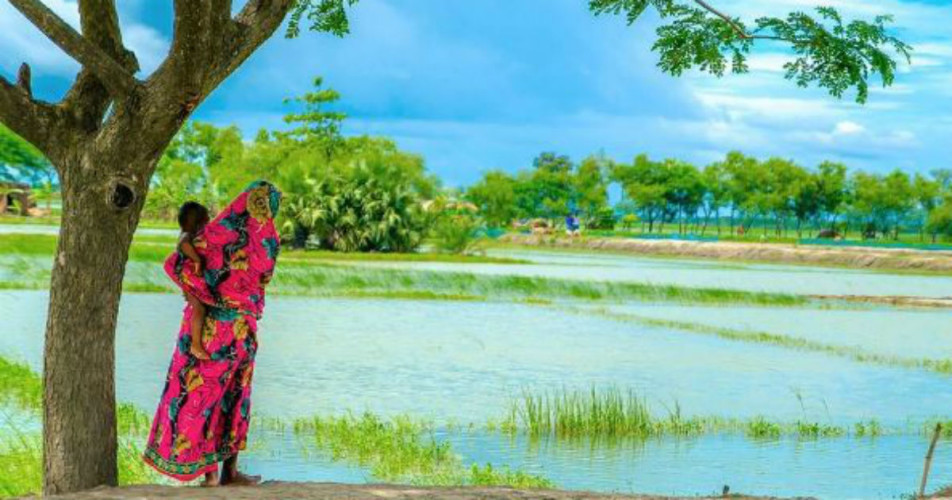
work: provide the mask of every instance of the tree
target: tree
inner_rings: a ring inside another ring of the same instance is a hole
[[[573,181],[573,200],[576,209],[581,212],[589,223],[595,220],[604,209],[608,207],[608,201],[607,188],[605,176],[611,165],[610,161],[603,156],[593,155],[586,158],[577,166]]]
[[[64,208],[52,277],[44,359],[44,491],[49,494],[79,490],[103,484],[117,484],[114,364],[114,335],[122,278],[133,232],[137,226],[150,181],[164,149],[197,105],[275,32],[290,12],[292,35],[306,18],[312,29],[343,35],[348,29],[344,9],[353,0],[250,0],[232,16],[231,0],[176,0],[172,43],[168,58],[145,80],[136,79],[137,59],[124,45],[114,0],[79,0],[80,34],[38,0],[10,0],[12,5],[64,51],[80,63],[83,68],[61,102],[47,103],[33,97],[29,67],[22,66],[16,84],[0,78],[0,120],[12,131],[34,145],[55,167],[60,179]]]
[[[669,205],[675,209],[679,224],[679,234],[683,234],[686,230],[687,225],[685,218],[696,213],[702,202],[704,193],[704,186],[699,172],[695,166],[681,161],[669,159],[662,162],[665,170],[665,197]]]
[[[702,173],[702,181],[704,189],[703,201],[704,223],[701,232],[702,236],[707,228],[711,215],[715,215],[715,224],[718,236],[721,234],[720,219],[720,211],[729,201],[729,195],[730,175],[722,162],[716,162],[705,167]]]
[[[639,214],[639,218],[648,224],[648,233],[652,232],[656,222],[663,219],[667,204],[667,185],[666,171],[661,163],[650,160],[647,155],[642,154],[636,157],[631,165],[621,164],[614,165],[611,174],[612,180],[621,184],[624,194],[634,205]]]
[[[952,236],[952,203],[947,200],[930,213],[927,222],[926,229],[932,236],[932,242],[935,243],[938,235],[942,235],[946,237]]]
[[[531,176],[531,191],[534,197],[533,203],[537,208],[537,214],[549,219],[564,216],[574,208],[573,189],[573,172],[574,166],[569,157],[550,152],[543,152],[533,162],[534,169]]]
[[[817,176],[818,215],[828,217],[830,230],[835,230],[837,217],[846,203],[847,189],[847,183],[846,166],[840,163],[826,161],[819,165]]]
[[[913,190],[921,213],[920,232],[920,240],[923,240],[925,231],[933,211],[939,206],[942,201],[941,193],[942,187],[939,180],[931,179],[917,173],[914,178],[913,185]]]
[[[348,31],[347,7],[357,0],[248,0],[233,16],[232,0],[175,0],[171,51],[165,61],[143,81],[134,77],[139,67],[134,53],[124,47],[114,0],[78,0],[81,35],[39,0],[9,0],[27,19],[83,67],[61,103],[49,103],[33,98],[29,66],[22,66],[15,84],[0,78],[0,121],[40,150],[57,169],[65,204],[52,278],[44,357],[44,491],[49,494],[66,492],[117,482],[114,369],[114,334],[124,269],[131,240],[162,152],[197,106],[289,18],[287,36],[298,36],[304,22],[313,30],[342,35]],[[820,20],[796,12],[785,19],[761,18],[751,32],[738,20],[723,15],[704,2],[683,3],[673,0],[590,0],[593,13],[625,13],[632,23],[651,5],[662,15],[655,49],[661,55],[660,69],[676,75],[693,66],[722,75],[729,56],[733,72],[746,71],[745,56],[759,39],[787,42],[797,58],[787,65],[787,76],[800,85],[816,84],[838,96],[855,87],[858,101],[866,100],[868,76],[878,74],[886,86],[893,81],[895,62],[885,50],[891,48],[906,56],[908,47],[885,32],[886,17],[844,24],[834,9],[819,9]]]
[[[303,108],[303,112],[287,114],[284,118],[285,124],[298,125],[287,132],[279,133],[279,137],[291,138],[300,142],[310,142],[323,149],[326,157],[329,162],[334,151],[342,145],[341,126],[346,117],[345,113],[325,110],[325,106],[335,103],[340,99],[340,94],[336,90],[322,88],[323,81],[322,77],[316,77],[313,83],[315,90],[298,97],[286,99],[285,104],[300,104]]]
[[[479,208],[480,214],[490,227],[501,227],[506,226],[517,216],[516,197],[516,180],[507,173],[498,170],[494,170],[485,173],[481,180],[467,189],[465,197]]]

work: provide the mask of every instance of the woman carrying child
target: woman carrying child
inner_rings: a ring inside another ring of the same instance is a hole
[[[252,379],[257,342],[257,322],[263,313],[265,289],[273,274],[280,244],[274,223],[281,199],[280,192],[270,183],[259,181],[252,184],[212,221],[202,228],[200,208],[184,208],[183,234],[177,251],[166,261],[165,270],[186,295],[187,302],[168,374],[143,459],[158,471],[179,480],[188,481],[204,475],[204,486],[255,484],[260,478],[239,473],[237,465],[238,452],[245,449],[250,416]],[[219,461],[224,466],[219,475]]]

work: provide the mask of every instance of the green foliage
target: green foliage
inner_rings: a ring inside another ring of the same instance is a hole
[[[345,114],[326,109],[340,98],[337,92],[323,86],[322,79],[316,78],[314,90],[286,101],[297,106],[284,119],[292,128],[287,131],[260,131],[253,142],[246,143],[236,127],[218,128],[208,124],[193,122],[183,127],[161,159],[146,204],[146,215],[167,220],[173,217],[181,203],[189,199],[201,201],[215,210],[236,195],[255,179],[268,178],[284,191],[286,201],[279,222],[291,246],[304,247],[311,238],[323,249],[347,251],[407,252],[417,248],[429,229],[430,217],[421,208],[423,201],[434,196],[438,185],[434,177],[427,173],[420,157],[400,151],[391,140],[371,137],[343,137],[340,131]]]
[[[286,33],[287,38],[299,36],[302,21],[307,20],[310,31],[326,32],[338,36],[346,35],[349,31],[349,21],[347,15],[347,8],[356,4],[358,0],[296,0],[292,9]]]
[[[952,236],[952,203],[951,204],[948,200],[929,214],[926,226],[926,231],[934,236],[941,235],[947,237]]]
[[[480,222],[474,215],[467,213],[445,213],[438,216],[432,230],[433,243],[439,251],[451,254],[464,254],[472,250],[477,241],[477,233],[481,226]]]
[[[590,10],[597,15],[604,14],[625,15],[629,24],[636,22],[650,6],[662,19],[653,48],[659,55],[659,66],[664,72],[677,76],[693,67],[721,78],[726,72],[743,73],[748,72],[747,57],[756,44],[785,45],[791,54],[791,60],[784,64],[785,77],[801,87],[816,85],[838,98],[851,89],[855,89],[857,102],[864,103],[868,97],[869,80],[877,74],[884,87],[894,82],[897,65],[894,56],[909,60],[911,47],[898,38],[888,33],[887,26],[893,19],[889,16],[878,16],[870,21],[857,20],[845,22],[835,8],[817,7],[813,16],[804,12],[793,12],[784,17],[764,17],[754,20],[750,28],[741,20],[719,11],[705,3],[674,0],[589,0]]]
[[[486,485],[531,488],[554,487],[553,483],[545,478],[506,468],[494,468],[491,464],[465,466],[453,451],[449,442],[437,440],[432,434],[432,424],[401,415],[387,420],[366,411],[358,416],[351,414],[338,417],[318,417],[294,420],[293,429],[297,435],[310,437],[318,448],[327,451],[334,460],[349,462],[370,468],[372,474],[376,479],[424,485]]]
[[[328,88],[322,88],[323,79],[317,76],[314,81],[315,90],[298,97],[290,98],[285,100],[285,104],[297,104],[304,108],[300,113],[290,113],[284,117],[285,123],[297,126],[288,131],[277,133],[278,137],[294,140],[305,143],[312,143],[323,150],[329,161],[334,152],[342,146],[341,126],[346,117],[344,113],[325,109],[326,106],[331,105],[340,99],[340,94],[335,90]]]
[[[536,218],[557,219],[572,213],[580,213],[586,220],[593,221],[608,204],[607,189],[610,161],[601,156],[591,156],[576,165],[567,156],[545,151],[535,158],[532,170],[522,170],[514,177],[500,171],[490,171],[485,173],[483,178],[466,191],[465,198],[474,203],[489,226],[500,227],[507,225],[517,218]]]
[[[25,182],[36,185],[46,181],[52,184],[56,176],[55,170],[38,149],[14,133],[4,125],[0,124],[0,181],[12,181]]]
[[[465,194],[466,199],[478,206],[481,215],[490,227],[502,227],[507,225],[519,215],[516,191],[518,181],[507,173],[496,170],[485,173],[482,179],[468,188]]]
[[[286,230],[305,231],[314,238],[321,249],[351,252],[357,251],[412,252],[421,244],[429,225],[429,218],[422,208],[420,195],[413,185],[415,172],[409,172],[381,157],[371,157],[362,161],[338,167],[325,172],[319,179],[307,179],[309,189],[292,197],[288,202]]]

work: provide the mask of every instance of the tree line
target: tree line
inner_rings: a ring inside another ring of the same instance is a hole
[[[676,159],[655,160],[640,154],[629,163],[615,162],[602,156],[589,156],[576,165],[568,157],[546,152],[536,158],[532,167],[513,175],[497,170],[489,171],[466,191],[465,197],[477,205],[489,224],[504,226],[518,219],[579,214],[592,227],[640,222],[646,232],[662,232],[674,225],[678,233],[721,234],[725,223],[731,234],[748,234],[755,230],[781,237],[795,232],[798,237],[820,234],[830,236],[857,231],[866,238],[887,237],[897,240],[901,231],[916,230],[921,238],[952,234],[952,169],[937,169],[926,175],[918,173],[911,175],[898,169],[882,174],[850,169],[842,163],[826,161],[810,169],[788,159],[773,157],[762,160],[734,151],[721,160],[701,167]],[[620,188],[622,200],[609,208],[607,192],[612,183]]]

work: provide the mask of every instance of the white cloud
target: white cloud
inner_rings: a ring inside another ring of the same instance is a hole
[[[833,135],[853,135],[861,133],[867,130],[863,126],[855,122],[846,120],[848,121],[842,121],[837,123],[833,131]]]
[[[811,118],[829,118],[839,113],[834,104],[831,100],[787,97],[743,96],[725,92],[716,92],[701,90],[695,92],[695,96],[701,103],[712,111],[726,115],[730,120],[743,120],[749,118],[756,118],[775,122]]]
[[[123,29],[123,43],[131,50],[135,52],[140,65],[140,70],[144,75],[148,75],[158,67],[168,54],[170,42],[157,31],[149,27],[138,24],[131,24]]]
[[[0,70],[14,74],[21,63],[26,62],[34,69],[34,75],[42,73],[71,78],[78,72],[80,65],[53,43],[8,2],[0,1]],[[169,42],[156,30],[139,23],[123,23],[124,40],[129,48],[135,51],[142,67],[147,72],[155,69],[168,51]],[[80,25],[78,7],[75,0],[44,0],[44,4],[77,30]]]
[[[43,71],[63,76],[74,75],[80,66],[52,43],[8,2],[0,2],[0,68],[13,74],[22,62],[27,62],[36,70]],[[43,2],[68,23],[78,30],[79,18],[77,5],[74,1],[62,0],[48,0]]]

